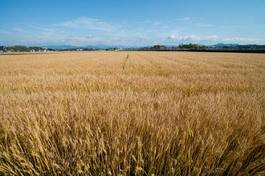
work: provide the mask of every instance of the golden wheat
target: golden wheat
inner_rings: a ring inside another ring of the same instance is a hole
[[[192,53],[186,52],[66,52],[46,54],[0,55],[0,175],[111,175],[261,175],[265,174],[265,54],[257,54]]]

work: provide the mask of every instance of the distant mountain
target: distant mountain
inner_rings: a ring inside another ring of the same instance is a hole
[[[211,45],[210,48],[221,49],[232,49],[237,48],[241,45],[239,44],[231,44],[217,43],[219,44]]]
[[[87,48],[91,48],[102,49],[113,48],[113,46],[109,45],[99,44],[95,44],[97,45],[88,45],[84,47]]]
[[[211,46],[218,47],[230,47],[239,46],[239,44],[229,44],[219,43]]]
[[[264,51],[265,49],[265,45],[261,45],[251,44],[247,45],[235,44],[226,44],[221,43],[214,45],[210,46],[210,48],[220,50],[231,50],[229,51],[233,50],[246,51],[254,51],[252,50],[260,51]]]
[[[51,49],[57,50],[72,49],[79,48],[81,47],[70,45],[46,45],[48,46],[43,46],[43,47]]]

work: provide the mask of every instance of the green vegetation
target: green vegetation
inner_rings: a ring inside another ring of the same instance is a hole
[[[155,45],[150,47],[134,48],[128,48],[127,50],[146,51],[207,51],[211,52],[215,51],[222,52],[259,52],[264,53],[265,51],[265,45],[249,45],[229,44],[220,44],[212,45],[208,46],[204,45],[189,43],[191,44],[183,44],[176,46],[175,46]]]
[[[214,51],[221,52],[256,52],[265,53],[265,45],[250,45],[228,44],[223,44],[209,45],[209,46],[197,44],[190,43],[188,44],[184,44],[173,46],[160,45],[156,45],[144,47],[129,47],[131,48],[115,47],[110,46],[106,47],[97,47],[89,46],[85,47],[71,46],[65,46],[63,47],[61,46],[49,48],[39,47],[37,46],[29,47],[21,45],[9,46],[0,46],[0,51],[5,52],[32,52],[53,51],[94,51],[98,50],[115,51],[125,50],[130,51],[203,51],[216,52]]]
[[[189,43],[191,44],[185,44],[179,45],[179,48],[182,49],[186,49],[201,50],[206,50],[208,47],[204,45],[195,44]]]
[[[40,51],[44,51],[47,49],[45,48],[36,46],[30,47],[29,47],[22,45],[15,45],[13,46],[0,46],[0,51],[9,52],[31,52]]]

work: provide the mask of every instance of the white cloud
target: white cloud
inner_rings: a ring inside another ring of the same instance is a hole
[[[196,26],[203,28],[210,28],[215,27],[217,26],[212,24],[206,23],[195,23]]]
[[[207,44],[220,43],[230,43],[249,44],[254,44],[252,43],[260,44],[264,43],[264,40],[255,38],[239,37],[231,37],[215,35],[197,35],[193,34],[189,35],[178,35],[172,34],[167,37],[168,40],[172,42],[179,43],[203,43]]]
[[[25,29],[19,27],[15,27],[11,29],[15,32],[16,32],[23,33],[21,32],[26,32]]]
[[[100,19],[84,17],[81,17],[76,19],[64,22],[60,24],[57,25],[61,27],[62,27],[78,29],[97,30],[104,31],[111,31],[113,29],[113,25],[104,21],[100,20]]]
[[[168,39],[175,42],[179,42],[183,43],[188,42],[204,42],[202,41],[214,42],[218,40],[220,38],[216,35],[209,35],[205,36],[205,35],[203,36],[191,34],[192,35],[177,35],[171,34],[173,35],[168,36]]]
[[[249,44],[254,43],[261,44],[263,43],[264,45],[264,41],[263,41],[259,39],[253,38],[237,37],[228,37],[221,39],[225,42],[233,42],[245,44]]]
[[[196,34],[191,33],[195,31],[199,24],[203,27],[215,27],[209,24],[194,23],[194,18],[186,17],[178,19],[192,24],[187,26],[183,25],[182,26],[175,22],[159,21],[143,21],[140,23],[135,23],[133,24],[128,22],[120,23],[110,23],[100,19],[85,17],[81,17],[76,19],[54,24],[39,26],[33,26],[15,27],[10,30],[0,30],[0,37],[10,43],[17,44],[17,43],[34,45],[51,44],[61,44],[84,45],[102,44],[113,45],[139,46],[157,44],[169,44],[176,45],[182,43],[193,43],[212,44],[221,42],[224,43],[265,43],[261,39],[224,36],[214,34],[206,35],[202,35],[198,30]],[[195,29],[191,31],[189,27],[195,27]]]
[[[176,19],[178,21],[191,21],[193,19],[190,17],[185,17]]]

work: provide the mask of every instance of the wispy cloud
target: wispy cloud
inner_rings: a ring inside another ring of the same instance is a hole
[[[104,21],[100,20],[100,19],[84,17],[81,17],[76,19],[64,22],[60,24],[57,24],[57,26],[68,28],[79,29],[95,30],[106,31],[111,31],[113,29],[113,25]]]
[[[19,27],[16,27],[12,28],[12,31],[22,33],[22,32],[26,32],[25,29]]]
[[[255,38],[239,37],[225,37],[221,39],[220,37],[220,40],[227,43],[228,42],[232,42],[244,44],[252,44],[250,43],[254,44],[252,43],[260,44],[264,44],[265,42],[265,40]]]
[[[220,38],[216,35],[202,35],[204,36],[192,34],[190,35],[173,35],[175,34],[168,36],[168,39],[176,42],[186,43],[189,42],[200,42],[204,41],[213,42],[217,41]]]
[[[264,40],[255,38],[239,37],[230,37],[214,35],[198,35],[194,34],[188,35],[177,35],[171,34],[173,35],[168,36],[168,40],[177,43],[200,43],[211,44],[219,42],[224,43],[231,43],[250,44],[254,44],[252,43],[260,44],[264,43]]]
[[[210,28],[215,27],[217,26],[212,24],[206,23],[195,23],[196,26],[204,28]]]
[[[174,20],[179,21],[187,22],[192,20],[194,18],[190,17],[180,17],[182,18],[177,18]]]
[[[0,39],[4,42],[11,44],[23,44],[32,45],[55,44],[89,45],[97,44],[118,45],[135,46],[140,45],[165,44],[176,45],[182,43],[195,43],[210,44],[219,42],[228,43],[264,43],[264,40],[260,39],[228,35],[230,36],[207,32],[207,34],[204,33],[204,30],[200,31],[199,28],[217,28],[216,26],[202,22],[190,17],[185,17],[177,19],[182,22],[178,24],[177,20],[167,21],[151,20],[144,20],[141,22],[134,23],[126,22],[121,23],[121,22],[112,23],[100,19],[85,17],[81,17],[75,19],[59,22],[56,24],[21,26],[15,26],[9,30],[4,29],[0,29]],[[189,29],[194,28],[194,31]]]

